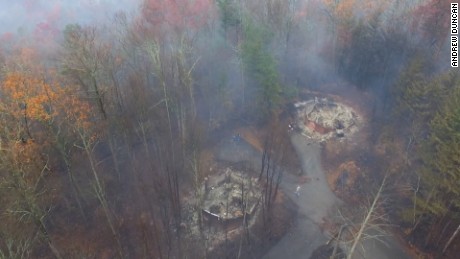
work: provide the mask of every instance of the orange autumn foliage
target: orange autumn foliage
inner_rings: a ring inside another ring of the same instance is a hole
[[[96,124],[90,103],[80,97],[76,86],[68,85],[62,85],[56,82],[48,83],[43,80],[28,74],[15,72],[7,74],[0,83],[0,132],[0,168],[6,168],[11,172],[19,172],[25,184],[32,185],[42,176],[43,172],[49,170],[48,165],[49,161],[55,159],[50,155],[59,138],[66,138],[71,144],[82,140],[87,143],[95,143],[98,137]]]
[[[92,115],[93,113],[91,105],[78,97],[77,87],[67,86],[63,87],[57,83],[47,83],[43,80],[33,76],[15,72],[7,74],[0,86],[0,96],[2,100],[2,105],[0,105],[0,112],[14,118],[16,122],[27,120],[29,124],[35,123],[46,125],[63,125],[70,130],[76,131],[91,132],[95,125]]]
[[[1,87],[1,92],[5,99],[7,106],[3,108],[8,110],[2,111],[12,115],[17,118],[26,116],[29,119],[43,121],[48,121],[53,117],[53,112],[50,108],[52,103],[56,100],[57,96],[49,84],[47,84],[42,80],[21,74],[17,73],[12,73],[7,75]]]

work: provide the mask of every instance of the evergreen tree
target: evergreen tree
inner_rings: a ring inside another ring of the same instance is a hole
[[[394,112],[409,128],[412,136],[418,138],[427,138],[430,129],[429,124],[440,107],[442,107],[442,103],[448,94],[448,89],[452,86],[453,74],[445,74],[431,78],[429,71],[432,70],[427,59],[416,57],[402,73],[397,83],[393,86],[392,93],[396,98]]]
[[[240,14],[234,1],[232,0],[217,0],[217,5],[221,14],[221,20],[224,31],[227,31],[227,29],[234,26],[238,26],[240,23]]]
[[[279,82],[279,77],[275,60],[271,55],[267,48],[267,42],[269,42],[270,36],[268,32],[262,28],[256,26],[251,22],[247,22],[244,27],[244,36],[245,38],[241,48],[241,54],[245,70],[251,78],[255,80],[256,85],[255,98],[255,106],[252,110],[263,119],[265,119],[278,107],[282,91]]]
[[[460,105],[460,84],[457,83],[451,90],[451,93],[441,109],[434,117],[430,124],[431,134],[424,150],[424,166],[420,172],[422,182],[424,186],[424,196],[417,201],[420,209],[426,213],[438,216],[448,213],[452,216],[456,217],[460,208]]]

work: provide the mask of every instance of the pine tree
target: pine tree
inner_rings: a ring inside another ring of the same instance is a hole
[[[428,212],[435,215],[439,215],[456,211],[460,208],[460,105],[460,86],[457,84],[452,90],[443,107],[435,116],[430,124],[431,134],[426,146],[424,159],[425,165],[421,172],[422,180],[426,187],[427,194],[426,199],[419,201],[419,206]],[[451,215],[455,217],[460,215]]]
[[[245,24],[244,33],[245,39],[242,45],[242,58],[245,68],[248,72],[249,76],[256,81],[257,85],[256,94],[255,110],[258,116],[262,116],[262,120],[267,118],[278,107],[281,96],[281,88],[279,82],[279,78],[275,59],[270,55],[266,45],[269,39],[269,35],[263,28],[257,27],[250,21]]]

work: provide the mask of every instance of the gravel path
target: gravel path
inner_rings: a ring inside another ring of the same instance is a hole
[[[299,196],[296,197],[295,192],[297,185],[297,181],[292,177],[284,177],[282,186],[286,192],[299,205],[299,216],[295,225],[287,235],[266,254],[264,258],[270,259],[281,258],[309,258],[312,252],[318,247],[326,243],[328,238],[319,227],[323,221],[323,219],[328,217],[342,203],[335,196],[329,188],[321,166],[320,154],[321,148],[318,143],[310,143],[306,137],[295,133],[291,138],[292,143],[300,158],[302,163],[302,170],[307,176],[311,178],[311,181],[301,185]]]
[[[286,179],[283,183],[283,187],[288,194],[296,201],[299,207],[299,218],[297,219],[296,226],[292,228],[291,232],[287,235],[266,254],[264,258],[268,259],[287,258],[285,259],[309,258],[314,250],[328,241],[328,237],[321,231],[320,226],[324,219],[332,215],[342,203],[329,188],[325,175],[321,166],[321,161],[320,157],[321,147],[316,143],[312,143],[305,137],[299,134],[295,134],[290,138],[302,163],[302,169],[312,180],[302,186],[299,197],[295,197],[295,179]],[[408,259],[410,258],[395,238],[391,236],[381,237],[381,241],[373,240],[367,240],[362,243],[365,253],[362,249],[358,249],[353,258],[358,259],[366,258],[373,259]]]
[[[311,142],[306,137],[299,134],[292,134],[291,141],[302,163],[302,170],[312,180],[300,186],[299,196],[295,194],[299,179],[291,174],[284,174],[281,186],[286,194],[299,206],[298,216],[294,225],[288,233],[274,246],[265,254],[263,258],[268,259],[308,259],[314,250],[328,241],[328,236],[324,233],[320,227],[324,219],[333,215],[342,203],[329,188],[324,172],[321,166],[321,146],[317,143]],[[229,140],[224,140],[217,155],[218,159],[230,162],[249,162],[255,171],[260,170],[261,154],[244,141],[236,142]],[[363,258],[380,259],[408,259],[410,258],[403,250],[401,246],[392,236],[383,238],[385,243],[369,240],[363,243],[367,253],[357,252],[353,258],[359,259]]]

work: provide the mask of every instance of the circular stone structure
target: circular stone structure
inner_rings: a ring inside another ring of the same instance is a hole
[[[343,104],[335,102],[326,98],[318,98],[316,97],[313,99],[293,104],[297,108],[296,121],[297,126],[303,134],[310,138],[320,141],[325,141],[332,138],[343,139],[350,136],[358,131],[361,120],[359,116],[354,112],[352,108]]]
[[[261,195],[261,188],[257,179],[249,176],[245,173],[226,168],[224,172],[220,174],[211,176],[205,180],[203,188],[204,194],[204,200],[202,209],[205,216],[209,219],[214,219],[220,221],[229,221],[237,223],[243,220],[245,215],[247,221],[255,214]]]

